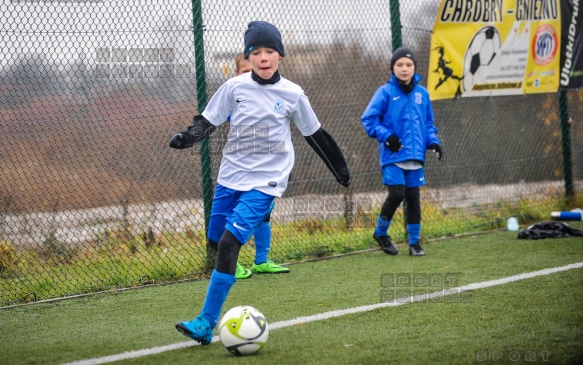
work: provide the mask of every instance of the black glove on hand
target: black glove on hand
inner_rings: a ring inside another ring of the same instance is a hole
[[[390,151],[394,153],[400,151],[403,147],[399,138],[396,134],[392,134],[385,142],[385,144],[389,149]]]
[[[429,145],[428,149],[435,153],[438,160],[441,160],[443,155],[442,149],[441,148],[439,144],[435,143],[434,143],[430,145]]]
[[[169,145],[169,147],[176,149],[183,149],[192,147],[194,144],[194,137],[190,134],[188,129],[186,131],[175,133],[170,140]],[[193,128],[191,127],[193,126],[189,127],[188,128]]]
[[[205,138],[209,136],[217,128],[213,125],[201,115],[198,115],[193,118],[193,125],[188,127],[186,131],[175,133],[169,143],[169,147],[177,149],[182,149],[191,147],[197,142],[201,142]]]

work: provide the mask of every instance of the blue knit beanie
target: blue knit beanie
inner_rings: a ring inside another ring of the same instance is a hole
[[[245,46],[244,55],[245,59],[247,59],[251,51],[256,48],[263,47],[271,48],[275,50],[283,57],[285,56],[284,48],[280,31],[273,25],[264,21],[253,21],[249,23],[244,36],[244,42]]]

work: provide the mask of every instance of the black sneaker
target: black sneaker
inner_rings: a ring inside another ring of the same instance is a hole
[[[414,256],[424,256],[425,254],[425,252],[419,243],[415,243],[417,244],[409,245],[409,255]]]
[[[392,243],[389,236],[377,236],[373,234],[373,236],[374,240],[378,243],[383,252],[390,255],[394,255],[398,254],[398,250],[397,249]]]

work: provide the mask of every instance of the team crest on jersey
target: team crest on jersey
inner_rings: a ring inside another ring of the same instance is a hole
[[[274,112],[279,114],[283,114],[283,108],[284,104],[283,100],[279,99],[275,101],[274,110]]]
[[[421,93],[417,92],[415,92],[415,100],[414,98],[416,104],[422,104],[423,102],[423,98]]]

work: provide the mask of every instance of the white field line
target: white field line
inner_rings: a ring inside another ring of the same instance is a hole
[[[289,320],[276,322],[269,324],[269,330],[290,327],[295,325],[323,320],[331,318],[339,317],[350,314],[360,313],[386,307],[394,307],[409,303],[418,302],[468,291],[502,285],[535,277],[548,275],[569,270],[583,268],[583,262],[521,274],[499,279],[477,283],[467,285],[438,291],[428,294],[413,296],[406,298],[400,298],[393,301],[326,312],[309,316],[299,317]],[[65,365],[92,365],[109,363],[122,360],[146,356],[189,347],[201,346],[199,343],[192,341],[187,341],[164,346],[126,352],[120,354],[91,359],[77,361],[64,364]],[[214,336],[211,342],[219,342],[219,336]]]

